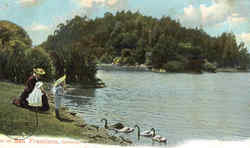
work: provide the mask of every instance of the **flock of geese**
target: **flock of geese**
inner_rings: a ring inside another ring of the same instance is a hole
[[[134,126],[135,128],[133,128],[124,126],[122,123],[118,123],[108,126],[108,120],[104,118],[100,120],[102,121],[101,122],[105,121],[104,128],[106,129],[115,131],[117,133],[131,133],[135,131],[135,130],[136,127],[138,130],[138,132],[137,136],[139,141],[141,136],[151,138],[153,142],[155,142],[167,144],[168,142],[168,140],[166,138],[159,135],[156,135],[155,129],[153,128],[151,128],[151,130],[141,132],[140,129],[141,128],[137,125]]]

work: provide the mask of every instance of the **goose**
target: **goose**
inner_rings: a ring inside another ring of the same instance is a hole
[[[168,142],[166,138],[159,135],[156,135],[155,133],[155,129],[151,130],[153,131],[152,141],[156,141],[155,142],[167,144],[167,142]]]
[[[108,122],[107,119],[103,118],[102,120],[101,118],[101,122],[105,121],[105,123],[104,128],[107,129],[121,129],[125,127],[122,123],[117,123],[110,126],[108,126]]]
[[[134,131],[134,128],[126,127],[125,127],[121,129],[113,129],[117,134],[118,132],[121,133],[130,133]]]
[[[101,118],[101,122],[105,121],[105,123],[104,128],[107,129],[114,130],[117,134],[118,132],[121,133],[130,133],[134,131],[134,129],[129,127],[125,127],[122,123],[117,123],[113,125],[109,126],[108,127],[108,123],[107,119],[103,118],[102,120]]]
[[[141,133],[140,131],[140,127],[138,125],[134,125],[136,126],[134,127],[138,129],[138,140],[140,140],[140,136],[148,137],[152,137],[153,136],[153,132],[154,128],[153,128],[149,131],[145,131]]]

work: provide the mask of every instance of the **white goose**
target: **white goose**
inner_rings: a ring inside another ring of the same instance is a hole
[[[146,131],[140,132],[140,127],[138,125],[134,125],[136,126],[134,127],[138,129],[138,140],[140,140],[140,136],[147,137],[153,137],[153,132],[154,128],[153,127],[150,131]]]
[[[116,133],[120,132],[118,133],[130,133],[134,131],[134,128],[126,127],[125,127],[121,129],[113,129],[117,132]]]
[[[115,124],[110,126],[108,126],[108,122],[107,119],[104,118],[100,121],[105,121],[105,126],[104,124],[105,129],[107,129],[114,130],[117,134],[118,132],[121,133],[130,133],[134,131],[134,128],[126,127],[122,124],[120,123]]]
[[[155,142],[167,144],[168,142],[168,140],[166,138],[159,135],[156,135],[155,133],[155,129],[152,130],[153,132],[152,142],[153,141]]]

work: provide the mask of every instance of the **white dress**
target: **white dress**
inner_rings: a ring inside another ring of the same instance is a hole
[[[42,93],[41,89],[40,89],[43,84],[42,82],[36,82],[35,86],[33,90],[29,95],[27,99],[28,102],[30,106],[37,107],[41,107],[42,105],[42,97],[43,93]]]
[[[62,86],[58,85],[56,87],[55,85],[52,89],[53,95],[54,93],[55,103],[55,108],[58,109],[60,108],[63,95],[64,95],[64,91]]]

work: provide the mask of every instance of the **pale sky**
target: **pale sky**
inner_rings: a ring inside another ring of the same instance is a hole
[[[169,16],[180,21],[183,26],[190,27],[203,26],[204,30],[211,35],[215,36],[219,35],[223,32],[232,32],[236,34],[238,41],[244,41],[250,51],[250,0],[0,0],[0,20],[7,20],[15,23],[23,27],[29,34],[33,41],[33,45],[37,45],[46,40],[48,35],[53,32],[58,24],[65,22],[65,20],[72,18],[76,15],[82,16],[86,15],[92,18],[103,16],[105,12],[110,12],[114,13],[120,10],[130,10],[134,12],[139,10],[142,14],[159,18],[162,16]]]

